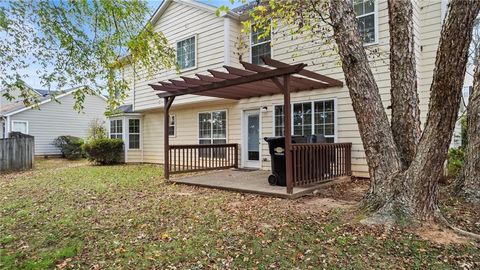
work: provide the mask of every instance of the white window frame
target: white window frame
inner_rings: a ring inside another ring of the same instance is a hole
[[[324,135],[326,139],[327,138],[333,138],[335,143],[337,142],[338,134],[338,121],[337,102],[337,98],[324,98],[322,99],[308,100],[302,101],[298,101],[290,104],[291,108],[291,135],[294,136],[294,131],[293,110],[293,106],[296,104],[309,103],[309,101],[312,105],[312,109],[313,111],[314,107],[315,102],[329,101],[333,101],[334,105],[334,135]],[[278,106],[283,106],[283,104],[274,104],[273,106],[272,121],[272,136],[277,136],[277,134],[275,134],[275,107]],[[312,130],[313,132],[315,125],[315,121],[313,113],[312,115]],[[285,111],[284,113],[284,121],[285,119]]]
[[[218,109],[220,110],[216,110],[202,111],[197,113],[196,123],[197,127],[197,140],[200,145],[200,140],[205,140],[208,138],[200,138],[200,131],[199,118],[200,114],[204,113],[208,113],[212,114],[214,112],[225,112],[226,122],[226,127],[225,138],[215,138],[218,139],[225,139],[225,143],[228,143],[228,138],[229,134],[228,127],[229,122],[228,117],[228,110],[226,109]],[[213,143],[213,129],[212,127],[210,134],[211,132],[210,137],[211,143]]]
[[[193,67],[183,68],[185,69],[180,68],[180,72],[184,72],[193,70],[197,69],[198,65],[198,37],[197,33],[192,35],[181,38],[176,41],[175,42],[175,59],[178,65],[177,57],[178,55],[178,43],[184,41],[193,37],[195,41],[194,43],[195,45],[195,50],[194,48],[195,56],[195,64]]]
[[[14,129],[13,131],[15,124],[16,123],[24,123],[26,127],[26,134],[29,134],[29,122],[25,120],[12,120],[11,132],[14,132]]]
[[[112,138],[112,135],[116,135],[115,136],[121,135],[121,139],[124,141],[125,141],[124,134],[125,125],[123,120],[122,118],[118,119],[119,118],[115,119],[109,119],[109,138]],[[121,133],[116,132],[114,133],[111,132],[112,125],[112,121],[120,121],[122,124],[122,129]],[[118,139],[117,136],[116,139]]]
[[[128,117],[130,118],[126,118],[125,121],[127,124],[125,130],[125,135],[126,139],[123,141],[126,141],[128,151],[129,150],[141,150],[142,148],[142,122],[141,118],[133,117]],[[138,135],[139,139],[139,147],[137,148],[130,148],[130,135]],[[137,133],[130,133],[130,120],[138,120],[139,126],[139,132]]]
[[[252,51],[252,47],[255,46],[264,44],[268,42],[269,44],[270,42],[270,58],[274,59],[274,53],[272,44],[273,36],[272,26],[270,24],[270,39],[271,40],[262,42],[255,44],[254,45],[252,41],[253,27],[255,25],[251,25],[250,27],[249,42],[249,47],[250,63],[253,63],[252,59],[253,59]]]
[[[169,127],[169,131],[170,133],[170,129],[171,125],[170,126],[171,121],[170,118],[173,117],[174,117],[174,125],[173,123],[174,130],[173,128],[174,132],[173,135],[170,135],[169,133],[169,137],[174,138],[176,137],[177,130],[177,126],[176,121],[177,123],[177,118],[175,114],[169,114],[169,121],[168,125]]]
[[[362,44],[365,46],[375,45],[379,43],[379,36],[378,38],[379,32],[378,13],[378,0],[373,0],[374,2],[374,11],[372,12],[356,16],[357,19],[360,18],[368,16],[373,14],[374,16],[374,30],[375,38],[373,42],[365,43]],[[352,6],[353,4],[353,0],[352,1]],[[367,0],[363,0],[361,1],[365,1]]]

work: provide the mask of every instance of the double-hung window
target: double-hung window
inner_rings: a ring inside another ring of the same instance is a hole
[[[262,56],[269,58],[271,57],[271,34],[269,33],[266,34],[263,28],[258,29],[253,25],[251,31],[251,63],[256,64],[264,64],[261,58]]]
[[[122,119],[118,119],[116,120],[110,120],[110,138],[115,139],[123,139],[123,121]]]
[[[182,70],[195,68],[196,66],[196,36],[192,36],[192,37],[187,38],[177,42],[177,65],[178,63],[180,69]]]
[[[129,142],[128,140],[129,149],[140,149],[140,119],[128,119],[128,136]]]
[[[169,114],[169,136],[174,137],[176,133],[175,134],[176,130],[176,116],[171,114],[170,116]]]
[[[357,17],[358,22],[358,26],[360,34],[363,39],[364,44],[369,44],[377,42],[377,36],[378,30],[377,32],[378,25],[376,21],[376,9],[375,0],[353,0],[354,11]]]
[[[335,105],[334,100],[326,100],[324,101],[319,101],[296,103],[292,105],[292,125],[293,129],[292,131],[293,135],[311,135],[324,136],[327,142],[333,143],[335,140]],[[284,109],[283,105],[278,105],[274,107],[274,136],[284,136]]]
[[[215,111],[211,112],[205,112],[199,113],[199,144],[223,144],[227,143],[227,124],[226,111]],[[217,151],[212,153],[208,149],[200,152],[200,156],[205,157],[209,157],[213,154],[216,157],[224,154]]]

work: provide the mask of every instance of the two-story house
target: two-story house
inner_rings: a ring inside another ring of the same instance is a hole
[[[252,31],[247,35],[242,32],[242,20],[248,20],[243,6],[220,16],[215,15],[217,8],[196,1],[180,0],[164,0],[151,20],[156,30],[162,31],[177,51],[177,61],[181,69],[179,75],[173,70],[165,70],[150,78],[137,70],[129,69],[127,73],[131,83],[129,96],[122,108],[122,113],[110,119],[110,137],[125,139],[126,147],[126,162],[163,163],[163,126],[169,125],[170,144],[196,144],[239,143],[239,167],[270,169],[270,156],[267,143],[259,138],[284,135],[283,98],[281,94],[235,100],[193,95],[179,96],[171,107],[169,124],[163,122],[163,102],[149,84],[181,77],[193,77],[197,74],[208,74],[207,69],[223,70],[222,65],[241,67],[240,60],[260,65],[262,55],[288,64],[307,63],[307,69],[344,82],[344,76],[336,54],[332,49],[288,34],[288,30],[280,28],[273,31],[269,37],[258,39],[258,32]],[[324,136],[328,142],[352,142],[351,160],[353,176],[368,177],[368,171],[363,148],[347,86],[334,87],[291,93],[293,135],[304,135],[315,134]],[[443,20],[446,10],[446,1],[419,0],[414,2],[416,60],[422,120],[425,121],[437,47]],[[361,24],[360,28],[366,47],[377,50],[379,55],[371,57],[371,66],[380,88],[385,108],[390,104],[389,45],[388,11],[386,0],[354,0],[353,4]]]

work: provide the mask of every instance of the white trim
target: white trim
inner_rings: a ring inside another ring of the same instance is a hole
[[[126,142],[126,149],[129,151],[136,151],[141,150],[143,149],[142,144],[142,138],[141,140],[142,134],[142,119],[137,117],[125,117],[125,123],[126,125],[124,137],[125,136],[124,142],[125,140]],[[129,125],[130,124],[129,121],[131,120],[138,120],[139,122],[139,133],[132,133],[132,135],[139,135],[139,148],[130,148],[129,141],[130,139],[129,134],[130,136]]]
[[[25,120],[12,120],[11,127],[12,131],[13,129],[13,127],[15,123],[23,123],[27,125],[25,125],[26,127],[26,134],[29,134],[29,122]]]
[[[315,102],[326,101],[333,101],[334,105],[334,135],[328,135],[324,137],[327,138],[334,138],[334,142],[338,142],[338,122],[337,101],[337,97],[334,97],[330,98],[325,98],[301,101],[291,102],[290,107],[291,105],[291,118],[292,116],[291,123],[291,127],[292,137],[294,134],[294,123],[293,119],[294,115],[293,110],[293,106],[296,104],[308,103],[309,101],[312,105],[312,133],[314,130],[315,124],[314,114],[313,112],[314,108],[314,104]],[[272,107],[272,136],[276,136],[275,131],[275,106],[283,106],[283,104],[273,104]]]
[[[11,125],[10,120],[11,118],[12,117],[8,116],[6,118],[6,126],[5,131],[4,138],[8,138],[9,136],[10,131],[11,129]]]
[[[175,59],[178,65],[177,58],[178,42],[184,41],[193,37],[195,42],[195,64],[193,67],[183,68],[185,69],[180,69],[180,73],[181,73],[197,69],[198,67],[198,35],[196,32],[195,34],[186,36],[187,37],[177,39],[174,43],[175,45]]]
[[[274,59],[274,53],[272,44],[273,42],[273,29],[271,24],[270,27],[270,41],[265,41],[255,44],[255,46],[264,44],[268,42],[270,43],[270,58]],[[253,34],[252,27],[254,25],[250,25],[249,44],[249,57],[250,63],[254,63],[252,61],[252,32]]]
[[[110,139],[112,134],[118,136],[119,134],[122,135],[122,140],[125,141],[124,130],[124,117],[117,117],[115,118],[110,118],[108,122],[108,136]],[[112,133],[111,130],[112,124],[111,126],[112,121],[121,121],[122,123],[122,132],[120,133],[114,132],[116,133]]]
[[[262,162],[263,158],[262,153],[262,127],[263,129],[262,120],[262,112],[261,108],[256,108],[244,109],[242,110],[240,127],[241,129],[241,167],[246,168],[258,168],[258,169],[262,168]],[[254,161],[250,162],[254,164],[246,164],[250,161],[247,160],[248,156],[248,141],[245,140],[248,135],[248,130],[245,125],[246,123],[246,117],[248,112],[252,112],[254,111],[258,111],[259,119],[259,158],[258,163]],[[257,164],[255,167],[255,162]]]
[[[200,143],[201,138],[200,137],[199,115],[202,113],[208,113],[212,114],[214,112],[223,112],[223,110],[226,114],[226,135],[225,139],[227,144],[229,140],[229,118],[228,109],[213,109],[208,111],[203,111],[197,112],[196,124],[197,134],[197,142]],[[210,140],[213,140],[213,128],[212,128]],[[206,140],[208,138],[203,138],[201,139]],[[216,138],[219,139],[223,139],[221,138]]]
[[[35,108],[44,104],[51,102],[52,100],[52,98],[48,98],[36,104],[34,104],[30,106],[21,108],[15,111],[13,111],[4,115],[5,116],[11,116],[22,112],[30,109]],[[54,96],[54,98],[53,100],[57,100],[73,93],[78,90],[82,88],[84,88],[84,86],[80,86],[82,87],[78,87],[68,90],[65,92],[61,94]],[[91,96],[96,96],[106,101],[107,101],[107,98],[101,95],[99,95],[96,94]]]
[[[446,0],[441,0],[441,17],[440,24],[443,25],[445,17],[446,17],[448,8],[448,2],[450,1]]]
[[[169,138],[175,138],[177,134],[177,117],[175,113],[171,114],[170,112],[169,114],[169,118],[173,116],[174,116],[175,119],[174,124],[174,135],[170,135],[169,133]],[[168,124],[169,130],[170,128],[170,118]]]
[[[213,13],[215,15],[217,11],[218,8],[212,6],[207,4],[192,0],[163,0],[163,1],[157,9],[152,16],[149,21],[153,24],[155,24],[160,18],[172,2],[176,2],[177,3],[186,5]],[[227,17],[233,18],[238,20],[239,19],[239,15],[231,11],[225,12],[222,11],[220,15],[222,17]]]
[[[231,59],[231,55],[230,40],[231,22],[230,18],[226,17],[224,17],[224,64],[226,65],[230,65]]]
[[[374,11],[369,13],[363,14],[355,17],[358,19],[359,18],[368,16],[373,14],[374,16],[374,28],[375,40],[372,42],[368,43],[364,43],[363,46],[366,47],[373,45],[378,45],[379,43],[379,30],[378,5],[378,0],[374,0]],[[363,2],[368,1],[366,0],[362,0]]]

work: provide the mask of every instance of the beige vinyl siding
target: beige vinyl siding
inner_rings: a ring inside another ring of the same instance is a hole
[[[40,109],[30,109],[11,116],[11,121],[28,121],[28,133],[35,137],[35,155],[53,155],[60,154],[59,150],[52,145],[55,138],[64,135],[69,135],[83,138],[87,138],[89,124],[95,119],[105,120],[104,114],[106,106],[106,102],[102,97],[86,95],[83,112],[79,113],[73,109],[75,101],[72,94],[70,94],[57,99],[60,103],[53,101],[40,105]]]
[[[197,41],[197,46],[196,50],[197,56],[197,68],[177,74],[174,70],[163,70],[157,74],[150,76],[144,70],[137,68],[136,72],[137,76],[133,78],[133,68],[131,67],[126,71],[125,75],[135,91],[130,93],[129,97],[125,103],[134,105],[136,111],[142,111],[157,108],[161,106],[163,101],[156,96],[157,92],[152,89],[149,84],[176,78],[180,75],[194,77],[195,73],[206,73],[207,69],[214,69],[220,67],[224,64],[224,18],[216,16],[214,12],[206,10],[190,5],[182,3],[178,3],[174,1],[170,4],[154,26],[155,30],[162,31],[169,41],[172,47],[176,49],[176,42],[189,37],[196,35]],[[188,95],[177,98],[175,103],[180,104],[202,101],[216,100],[216,98],[202,97]]]
[[[176,137],[171,139],[172,144],[198,143],[198,112],[220,109],[228,109],[228,143],[242,143],[241,132],[242,110],[268,106],[268,112],[261,112],[261,137],[273,136],[273,106],[283,104],[283,95],[275,95],[230,102],[222,105],[207,103],[219,99],[200,97],[179,97],[175,101],[171,111],[177,116],[177,130]],[[413,3],[414,7],[415,43],[422,122],[424,123],[428,106],[429,92],[441,27],[441,1],[420,0]],[[297,36],[292,38],[287,27],[280,27],[272,37],[272,54],[275,59],[288,63],[308,63],[308,69],[345,82],[344,76],[336,51],[329,45],[321,45],[321,42],[313,42]],[[365,155],[348,89],[344,87],[340,87],[292,93],[292,103],[317,100],[332,99],[336,100],[336,142],[352,142],[352,168],[355,176],[368,177],[368,168],[366,164]],[[378,85],[385,108],[390,105],[389,41],[388,9],[386,0],[379,0],[377,4],[378,20],[378,43],[365,47],[369,52],[376,50],[380,55],[369,56],[370,64]],[[162,125],[163,119],[160,111],[156,112],[145,111],[144,162],[163,162],[163,132]],[[239,53],[244,61],[250,61],[250,48],[243,49],[238,46],[241,38],[249,46],[250,38],[241,32],[241,23],[233,20],[230,25],[231,65],[239,66]],[[210,48],[217,54],[208,54],[213,58],[206,62],[198,60],[199,70],[204,71],[208,68],[221,69],[223,58],[216,46]],[[261,164],[263,169],[269,169],[270,165],[267,144],[262,140],[261,145],[262,153]],[[157,77],[155,81],[169,79],[169,75]],[[166,11],[173,13],[181,8],[176,7]],[[187,6],[180,9],[186,11],[192,8]],[[204,17],[214,21],[208,13]],[[160,103],[155,97],[149,101]],[[217,31],[224,29],[223,25],[217,27]],[[390,109],[385,111],[390,118]],[[182,32],[187,36],[190,30]],[[199,47],[202,42],[199,37]],[[211,46],[217,42],[210,42]],[[199,59],[203,56],[199,52]],[[205,12],[197,10],[197,13]],[[171,17],[161,18],[165,20]]]

